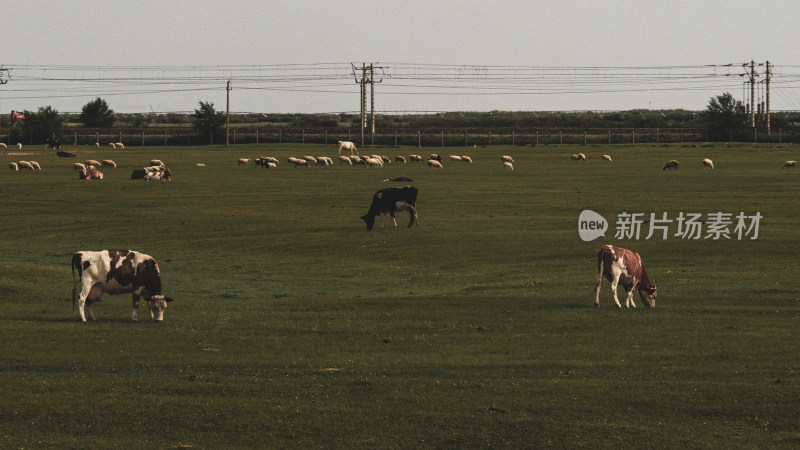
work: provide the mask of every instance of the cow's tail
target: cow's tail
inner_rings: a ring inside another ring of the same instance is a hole
[[[71,267],[73,281],[73,285],[71,293],[72,304],[72,308],[73,314],[75,310],[76,294],[77,281],[75,277],[75,271],[78,270],[80,279],[81,265],[81,254],[77,253],[73,255]]]

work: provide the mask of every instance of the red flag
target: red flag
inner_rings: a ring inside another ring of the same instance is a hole
[[[25,113],[12,111],[12,119],[16,120],[17,119],[24,119],[26,118],[24,114]]]

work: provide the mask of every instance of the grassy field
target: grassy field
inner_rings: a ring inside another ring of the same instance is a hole
[[[40,173],[0,171],[0,447],[7,448],[626,448],[800,448],[800,289],[800,210],[797,206],[800,172],[780,169],[785,160],[800,159],[800,146],[564,146],[461,148],[442,151],[472,155],[473,165],[445,162],[443,170],[393,163],[379,170],[341,166],[295,169],[285,162],[286,156],[333,155],[336,147],[287,145],[268,146],[132,148],[120,151],[77,148],[79,160],[112,158],[119,164],[100,181],[79,181],[69,161],[33,149],[34,155],[3,155],[2,161],[36,160],[44,167]],[[77,250],[128,248],[148,253],[159,261],[168,295],[174,298],[162,324],[151,323],[143,307],[138,324],[130,321],[130,296],[108,296],[94,308],[97,321],[81,325],[71,309],[70,255]],[[665,213],[673,220],[681,213],[762,214],[758,238],[681,239],[673,222],[669,239],[646,239],[648,221],[639,239],[616,239],[613,231],[618,213]],[[608,242],[639,251],[659,292],[656,308],[616,309],[605,281],[599,310],[592,306],[597,249]],[[407,213],[397,216],[401,228],[367,231],[361,219],[374,192],[389,185],[380,180],[401,175],[415,179],[421,227],[406,229]],[[588,243],[578,237],[578,215],[587,208],[604,215],[612,228],[605,237]],[[131,170],[161,158],[175,173],[170,184],[129,180]],[[283,164],[271,170],[236,165],[238,157],[277,156]],[[386,155],[439,152],[443,149],[381,148],[373,151]],[[515,171],[503,171],[500,154],[513,155]],[[678,171],[660,170],[669,158],[682,161]],[[572,163],[570,153],[586,152],[589,162]],[[704,156],[715,160],[715,171],[701,169]],[[602,153],[612,154],[614,164],[600,162]]]

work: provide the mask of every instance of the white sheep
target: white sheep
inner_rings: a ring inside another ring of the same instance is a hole
[[[786,161],[783,167],[784,169],[787,168],[795,168],[797,164],[797,162],[792,160],[790,161]]]
[[[74,169],[83,172],[85,172],[87,169],[86,165],[82,163],[74,163],[73,166]]]
[[[464,162],[471,163],[473,162],[471,158],[472,157],[466,156],[461,156],[461,160]]]
[[[708,169],[709,168],[713,170],[714,168],[714,166],[713,161],[707,158],[706,158],[702,160],[702,162],[704,169]]]
[[[459,162],[463,161],[462,160],[461,156],[455,155],[450,155],[449,158],[452,161]]]
[[[38,162],[34,161],[29,161],[29,162],[33,168],[33,169],[37,170],[41,170],[41,167]]]
[[[395,161],[397,162],[401,162],[405,164],[406,162],[406,160],[404,156],[398,155],[395,157]]]
[[[504,166],[506,170],[514,170],[513,164],[510,162],[506,161],[505,163],[504,161]]]
[[[116,168],[117,166],[117,164],[112,160],[110,160],[106,159],[108,160],[103,160],[101,161],[101,165],[105,167],[109,167]]]
[[[276,165],[276,167],[279,163],[278,159],[277,159],[273,157],[264,157],[263,159]]]
[[[512,157],[508,155],[502,155],[501,158],[502,161],[506,162],[513,163],[514,161]]]
[[[7,147],[8,146],[4,143],[0,143],[0,148],[2,148],[6,149]]]
[[[442,164],[438,161],[433,159],[429,159],[427,162],[428,166],[432,168],[443,168]]]
[[[22,149],[22,145],[21,143],[17,143],[18,150],[21,150]]]
[[[382,167],[383,164],[380,158],[374,158],[370,157],[365,160],[365,163],[367,167]]]
[[[165,165],[161,160],[157,159],[154,159],[150,160],[150,165],[153,166],[165,166]]]
[[[122,142],[118,142],[114,145],[116,145],[116,148],[122,149],[126,148],[125,147]]]
[[[248,164],[250,160],[249,158],[239,158],[238,160],[238,164],[241,165],[248,165]]]
[[[206,167],[206,164],[202,163],[196,163],[196,166],[199,167]]]
[[[409,156],[409,159],[413,162],[422,162],[423,160],[422,156],[420,155],[413,154]]]
[[[18,171],[19,169],[19,165],[15,162],[11,162],[9,165],[9,169],[14,171]]]
[[[612,157],[611,159],[610,155],[605,154],[601,156],[603,161],[613,162]]]
[[[91,159],[84,161],[84,164],[87,166],[94,166],[96,167],[101,165],[101,163],[99,161]]]
[[[109,142],[108,146],[115,149],[117,148],[116,143],[113,142]]]
[[[19,161],[18,164],[19,168],[22,169],[27,169],[33,171],[34,169],[33,165],[28,161]]]
[[[308,156],[303,156],[303,159],[307,161],[308,163],[313,164],[317,164],[317,160],[315,157],[306,155]]]
[[[341,155],[338,157],[340,164],[345,164],[352,165],[353,163],[351,159],[347,156],[343,155]]]

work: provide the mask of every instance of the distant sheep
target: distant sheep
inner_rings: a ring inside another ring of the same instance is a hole
[[[583,162],[587,161],[587,157],[583,153],[579,153],[578,155],[579,161]]]
[[[316,158],[312,156],[303,156],[303,159],[307,161],[310,164],[317,164],[317,162],[318,162]]]
[[[427,162],[428,166],[432,168],[443,168],[442,163],[434,159],[429,159]]]
[[[786,161],[784,165],[783,166],[784,170],[786,168],[796,168],[797,162],[792,160],[793,161]]]
[[[434,153],[434,154],[429,155],[428,160],[434,160],[440,162],[442,161],[442,159],[440,155]]]
[[[602,155],[602,160],[604,161],[613,162],[612,158],[608,155],[604,155],[606,154]]]
[[[0,148],[2,148],[6,149],[7,147],[8,146],[4,143],[0,143]]]
[[[87,166],[93,166],[97,167],[101,165],[101,164],[99,161],[91,159],[87,160],[85,160],[84,163]]]
[[[471,158],[472,157],[466,156],[461,156],[461,160],[464,162],[471,163],[473,162]]]
[[[87,170],[87,169],[86,165],[82,163],[74,163],[73,166],[74,169],[83,172]]]
[[[706,158],[702,160],[702,162],[704,169],[714,169],[714,166],[713,161],[707,158]]]
[[[680,163],[676,160],[669,160],[671,161],[667,161],[663,167],[662,170],[673,169],[677,168],[679,164]]]
[[[28,161],[19,161],[18,163],[19,169],[25,169],[33,171],[34,169],[33,165]]]
[[[338,151],[339,155],[341,155],[343,150],[349,151],[351,155],[358,155],[358,151],[355,144],[353,142],[347,141],[338,141]]]
[[[196,163],[196,166],[199,167],[206,167],[206,164],[202,163]]]
[[[423,162],[423,157],[420,155],[413,154],[409,156],[409,159],[413,162]]]
[[[502,155],[500,159],[504,162],[514,163],[514,161],[512,157],[508,155]]]
[[[19,169],[19,165],[15,162],[11,162],[9,165],[9,169],[14,171],[18,171]]]
[[[406,163],[406,160],[404,156],[398,155],[396,156],[395,157],[395,161],[398,162]]]
[[[103,173],[95,169],[88,169],[79,173],[79,179],[92,180],[94,179],[101,180],[103,179]]]
[[[452,161],[459,162],[463,161],[462,160],[461,156],[455,155],[450,155],[449,158]]]
[[[343,155],[341,155],[338,157],[340,164],[346,164],[351,165],[353,164],[352,160],[348,157]]]
[[[125,147],[122,142],[118,142],[114,145],[116,145],[116,148],[123,149],[125,149]]]
[[[157,159],[153,159],[151,160],[150,161],[150,166],[165,166],[165,165],[161,160]]]
[[[367,167],[382,167],[383,164],[380,158],[375,158],[369,157],[371,158],[366,159],[365,163]]]
[[[21,150],[23,146],[22,145],[21,143],[17,143],[18,150]]]
[[[113,142],[109,142],[108,146],[115,149],[117,148],[116,143]]]
[[[34,161],[29,161],[34,170],[41,170],[41,167],[38,162]]]
[[[505,161],[504,164],[504,168],[507,170],[514,170],[513,164],[511,162]]]
[[[103,160],[102,159],[101,164],[103,167],[107,167],[116,168],[117,166],[117,164],[112,160],[110,160],[106,159],[108,160]]]
[[[249,158],[239,158],[238,160],[238,164],[241,165],[248,165],[248,164],[250,160]]]
[[[301,159],[293,157],[289,157],[287,162],[294,164],[295,168],[302,166],[307,168],[309,166],[308,161],[304,160],[306,159]]]
[[[351,161],[353,165],[365,164],[364,163],[364,162],[359,156],[355,155],[348,156]]]

